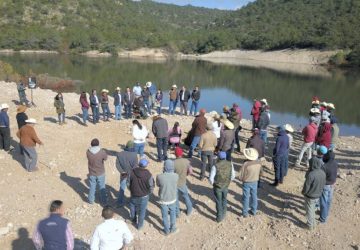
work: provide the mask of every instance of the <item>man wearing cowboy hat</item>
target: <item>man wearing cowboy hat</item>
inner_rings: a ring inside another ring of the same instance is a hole
[[[259,155],[256,149],[252,148],[246,148],[243,152],[247,160],[244,164],[240,170],[239,178],[243,183],[243,196],[242,200],[243,208],[242,214],[244,218],[248,217],[249,210],[251,215],[255,216],[257,211],[257,207],[258,203],[257,198],[257,193],[258,183],[259,179],[262,174],[262,163],[258,159]],[[250,204],[250,211],[249,208],[249,202]]]
[[[20,140],[21,147],[23,148],[25,161],[25,166],[26,170],[30,172],[37,171],[38,169],[36,168],[37,160],[37,153],[35,148],[36,144],[43,145],[43,144],[38,137],[35,131],[34,126],[36,124],[36,120],[32,118],[31,118],[25,121],[26,125],[22,126],[18,132],[17,131],[17,136]]]
[[[227,155],[226,152],[221,151],[218,155],[220,160],[215,164],[216,165],[211,167],[211,170],[209,180],[210,184],[212,184],[215,197],[216,204],[217,218],[216,217],[217,222],[221,222],[225,218],[227,210],[227,199],[228,187],[231,181],[235,179],[235,172],[231,162],[226,160]]]
[[[121,89],[122,88],[118,87],[115,89],[115,93],[113,95],[114,100],[115,114],[115,120],[121,120],[122,106],[123,101],[122,98]]]
[[[8,104],[5,103],[1,105],[0,110],[0,150],[4,150],[8,152],[10,151],[10,130],[9,117],[7,113],[9,107]]]
[[[108,95],[109,91],[107,89],[103,89],[101,92],[100,103],[101,101],[101,107],[103,111],[103,120],[108,122],[111,115],[111,113],[109,107],[109,102]]]
[[[219,146],[219,150],[222,151],[226,152],[227,155],[226,160],[231,161],[231,156],[233,144],[234,138],[235,140],[235,135],[234,126],[232,122],[231,123],[227,118],[221,120],[224,126],[224,129],[221,134],[220,139]]]

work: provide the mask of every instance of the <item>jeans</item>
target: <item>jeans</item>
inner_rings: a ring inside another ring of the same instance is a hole
[[[170,232],[174,232],[176,229],[176,202],[174,202],[174,203],[166,205],[164,204],[160,204],[161,209],[162,219],[165,234],[169,234]],[[168,214],[170,213],[170,226],[169,223],[169,218]]]
[[[169,100],[169,114],[173,115],[175,111],[176,107],[176,101],[175,100],[173,101],[174,100]]]
[[[235,131],[235,140],[234,140],[237,147],[237,151],[240,152],[240,142],[239,133],[241,128],[242,127],[238,126]]]
[[[88,119],[88,108],[82,108],[82,116],[83,122],[85,125]]]
[[[5,151],[9,151],[10,149],[10,128],[2,127],[0,127],[0,149],[4,149]]]
[[[125,203],[125,191],[127,187],[127,178],[120,178],[120,186],[118,198],[117,203],[119,205],[124,205]]]
[[[25,163],[25,167],[27,171],[31,172],[32,171],[36,168],[37,162],[37,153],[35,147],[32,147],[22,146],[24,154]]]
[[[255,182],[244,182],[243,185],[243,195],[242,199],[243,209],[242,213],[244,217],[248,216],[249,209],[249,205],[250,205],[251,211],[252,214],[255,215],[257,210],[258,201],[257,200],[257,191],[258,183],[257,181]]]
[[[198,107],[199,101],[195,101],[193,100],[191,104],[190,113],[191,114],[195,115],[194,116],[196,115],[198,111]]]
[[[122,116],[121,118],[122,109],[122,106],[120,105],[116,105],[115,108],[115,119],[117,120],[121,120]]]
[[[110,116],[110,111],[109,106],[106,102],[106,104],[102,104],[101,106],[103,111],[103,117],[104,121],[107,120],[109,120]]]
[[[283,177],[285,176],[286,166],[286,160],[287,156],[285,154],[283,155],[278,155],[273,158],[273,162],[275,171],[275,181],[276,183],[281,182],[283,182]]]
[[[309,228],[313,229],[315,225],[315,207],[318,200],[317,198],[313,199],[311,198],[305,197],[305,205],[307,221],[307,224]]]
[[[187,111],[188,102],[182,101],[180,101],[180,113],[186,115],[187,115],[188,112]]]
[[[151,107],[149,101],[150,100],[144,100],[144,105],[148,114],[151,114]]]
[[[125,115],[126,119],[128,119],[132,118],[132,108],[130,104],[126,105],[124,105],[125,111]]]
[[[99,186],[100,196],[100,203],[104,205],[108,204],[107,203],[107,194],[105,184],[105,174],[104,174],[100,176],[89,176],[90,187],[89,191],[88,200],[90,204],[94,203],[95,199],[95,194],[97,184]]]
[[[333,190],[333,185],[325,185],[321,196],[320,199],[320,221],[324,223],[325,223],[328,216],[332,200],[333,194],[334,188]]]
[[[161,108],[163,107],[159,106],[161,107],[157,107],[157,112],[160,116],[161,112]]]
[[[99,115],[100,117],[99,112],[99,107],[97,106],[91,106],[92,111],[93,121],[94,124],[99,121]]]
[[[227,161],[231,161],[232,159],[231,155],[232,153],[232,149],[230,149],[226,151],[226,159]]]
[[[265,145],[267,145],[267,130],[260,130],[259,133],[260,138],[264,141]]]
[[[59,124],[61,124],[65,122],[65,113],[58,113],[58,116]]]
[[[162,161],[167,159],[167,154],[168,144],[166,136],[165,138],[156,138],[156,144],[157,148],[158,160]]]
[[[227,210],[227,199],[228,187],[222,188],[214,187],[213,189],[215,197],[216,206],[216,210],[217,222],[219,222],[223,220],[225,218]]]
[[[206,167],[207,165],[208,167],[208,171],[210,171],[212,166],[213,166],[213,158],[214,154],[213,151],[202,151],[201,154],[201,158],[202,164],[200,177],[202,178],[205,177]],[[206,164],[206,160],[207,162],[209,164]]]
[[[180,208],[179,199],[180,193],[183,198],[184,199],[187,210],[187,215],[190,215],[192,211],[192,202],[189,195],[187,185],[185,184],[184,186],[180,187],[177,188],[177,192],[176,209],[176,216],[178,217],[180,214]]]
[[[300,165],[304,154],[306,150],[307,152],[307,159],[306,164],[308,167],[309,163],[310,158],[311,160],[312,154],[312,148],[313,142],[309,142],[309,143],[304,142],[301,149],[300,153],[296,162],[297,165]]]
[[[134,143],[134,149],[136,153],[140,155],[140,158],[142,158],[144,154],[144,151],[145,143]]]
[[[200,138],[202,137],[198,136],[194,136],[191,144],[190,147],[189,151],[189,155],[187,155],[191,158],[193,156],[193,152],[195,148],[196,148],[200,141]],[[201,156],[201,152],[200,150],[198,151],[200,156]]]
[[[149,199],[149,195],[142,197],[131,197],[129,206],[130,208],[130,217],[133,222],[135,222],[137,229],[141,229],[143,227],[145,216],[146,216],[147,206]]]

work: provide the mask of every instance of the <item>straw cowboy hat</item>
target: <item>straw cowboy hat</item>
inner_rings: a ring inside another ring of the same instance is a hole
[[[328,104],[325,102],[321,102],[320,105],[326,107],[327,107]]]
[[[1,106],[0,110],[7,109],[9,108],[8,104],[4,103],[2,104],[1,105]]]
[[[259,101],[263,103],[266,105],[268,104],[266,99],[265,98]]]
[[[108,93],[110,92],[106,89],[102,89],[101,93]]]
[[[177,86],[178,85],[174,84],[173,83],[172,88],[177,88]]]
[[[17,111],[17,113],[22,113],[26,111],[27,107],[23,105],[19,105],[21,106],[18,106]]]
[[[213,117],[214,116],[217,114],[217,111],[211,111],[210,113],[209,111],[209,116]]]
[[[152,85],[152,81],[151,83],[150,81],[146,83],[146,87],[151,87]]]
[[[259,154],[257,150],[253,148],[245,148],[243,151],[244,156],[249,160],[252,161],[257,160],[259,156]]]
[[[284,129],[285,127],[285,130],[291,133],[295,132],[294,131],[293,127],[289,124],[285,124]]]
[[[234,129],[234,126],[232,122],[231,122],[227,119],[223,119],[221,122],[229,129]]]
[[[311,113],[315,113],[320,114],[320,110],[317,108],[311,108],[310,111]]]
[[[120,87],[115,87],[117,88],[114,90],[119,91],[122,89]]]
[[[30,118],[24,121],[27,123],[36,124],[37,123],[36,119],[32,118]]]
[[[328,103],[327,108],[335,110],[335,107],[333,103]]]

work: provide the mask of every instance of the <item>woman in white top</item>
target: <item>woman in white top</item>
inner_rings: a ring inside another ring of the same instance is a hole
[[[146,141],[146,139],[148,135],[148,131],[145,126],[142,126],[139,122],[138,120],[133,120],[133,129],[132,133],[134,140],[134,146],[135,152],[140,155],[140,158],[142,158],[144,154],[144,149]]]
[[[222,125],[220,121],[220,116],[217,114],[216,113],[213,117],[214,120],[212,124],[213,126],[213,130],[212,130],[215,135],[216,135],[217,141],[217,145],[219,145],[221,131]]]

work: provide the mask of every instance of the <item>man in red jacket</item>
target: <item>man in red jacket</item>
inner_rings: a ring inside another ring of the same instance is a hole
[[[317,145],[324,145],[328,149],[330,148],[331,140],[331,128],[332,128],[329,117],[324,119],[322,119],[322,122],[319,127],[318,133],[315,140]]]
[[[318,129],[317,125],[315,124],[315,120],[311,118],[310,117],[310,121],[308,125],[303,129],[302,133],[304,137],[304,142],[302,146],[301,150],[295,165],[299,167],[300,167],[303,156],[305,152],[306,150],[307,152],[307,158],[306,165],[308,168],[309,164],[309,160],[311,159],[312,155],[312,147],[315,141],[316,136]]]

